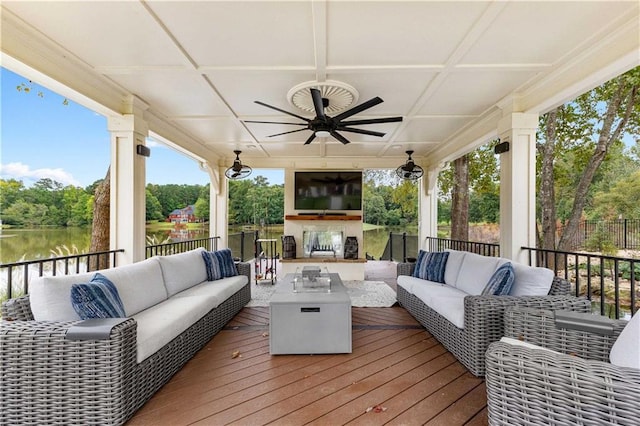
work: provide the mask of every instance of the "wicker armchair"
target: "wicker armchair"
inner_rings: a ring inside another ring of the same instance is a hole
[[[502,342],[493,343],[488,349],[486,359],[486,382],[488,399],[489,421],[492,425],[540,424],[567,425],[594,425],[599,424],[640,425],[640,370],[612,365],[609,361],[609,353],[613,344],[628,321],[604,319],[611,335],[571,329],[556,324],[554,312],[524,308],[510,308],[505,315],[505,335],[555,351],[529,348]]]
[[[460,329],[424,303],[423,301],[400,286],[397,287],[397,301],[413,316],[467,368],[476,376],[485,376],[485,353],[491,343],[499,340],[504,334],[503,318],[505,310],[512,306],[525,306],[540,309],[561,309],[582,312],[591,312],[591,304],[589,300],[571,295],[571,286],[569,282],[556,276],[547,296],[467,296],[464,300],[464,329]],[[412,275],[416,263],[399,263],[397,267],[397,275]]]

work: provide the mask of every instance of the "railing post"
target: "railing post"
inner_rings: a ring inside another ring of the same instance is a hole
[[[402,235],[403,243],[403,262],[406,262],[407,260],[407,233],[405,232],[404,231]]]
[[[391,231],[389,234],[389,260],[392,261],[393,261],[393,234]]]

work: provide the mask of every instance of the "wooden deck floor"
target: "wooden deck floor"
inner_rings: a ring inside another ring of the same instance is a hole
[[[269,355],[268,308],[245,308],[162,388],[130,421],[127,425],[261,425],[265,424],[284,425],[383,425],[432,425],[487,424],[485,382],[473,376],[402,308],[396,306],[391,308],[352,308],[353,353],[334,355]]]

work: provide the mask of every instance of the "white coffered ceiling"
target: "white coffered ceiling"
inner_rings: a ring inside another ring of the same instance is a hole
[[[25,63],[45,85],[55,81],[73,90],[63,94],[89,106],[103,105],[101,112],[127,112],[126,102],[133,95],[143,102],[151,132],[218,166],[230,163],[235,148],[243,151],[243,159],[255,167],[284,167],[291,164],[345,165],[363,166],[401,163],[407,149],[416,150],[414,157],[426,164],[447,160],[495,135],[497,120],[508,111],[543,112],[639,64],[639,1],[317,1],[90,1],[62,2],[2,1],[2,49],[4,66],[18,68]],[[369,124],[360,128],[387,133],[383,138],[344,132],[351,143],[346,146],[331,138],[303,145],[311,131],[267,137],[299,127],[273,124],[244,123],[248,120],[296,122],[294,118],[256,104],[257,100],[310,118],[314,117],[288,103],[287,92],[302,82],[331,80],[347,83],[358,91],[360,103],[379,95],[385,102],[351,118],[356,119],[403,116],[402,123]]]

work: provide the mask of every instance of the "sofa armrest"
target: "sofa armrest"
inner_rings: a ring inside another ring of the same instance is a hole
[[[111,338],[111,333],[114,327],[126,321],[129,318],[97,318],[93,319],[88,319],[80,321],[72,325],[68,330],[65,336],[66,339],[71,340],[102,340]]]
[[[586,299],[569,296],[466,296],[464,300],[464,325],[465,333],[470,339],[483,353],[490,343],[498,340],[505,335],[504,328],[504,314],[507,308],[515,306],[534,307],[532,308],[554,310],[559,309],[583,312],[590,312],[590,302]]]
[[[0,383],[0,394],[7,397],[3,407],[3,419],[12,424],[18,424],[35,422],[41,424],[50,423],[52,419],[64,412],[63,419],[69,413],[73,413],[86,424],[123,424],[130,413],[120,407],[127,407],[135,400],[136,364],[136,322],[131,318],[112,328],[109,340],[66,340],[67,330],[79,322],[9,321],[0,321],[0,360],[2,364],[2,379]],[[111,415],[108,421],[103,416]],[[60,422],[70,422],[69,418]]]
[[[401,262],[397,264],[397,276],[403,275],[412,276],[413,274],[416,263],[414,262],[411,263],[407,262]]]
[[[248,262],[236,262],[236,267],[239,275],[246,275],[250,283],[251,281],[251,264]]]
[[[490,424],[516,424],[526,418],[529,423],[550,424],[556,422],[565,424],[637,424],[640,414],[640,370],[618,367],[606,362],[587,360],[573,356],[497,342],[490,345],[486,355],[486,381]]]
[[[505,336],[519,339],[563,353],[576,355],[589,360],[608,361],[611,348],[619,335],[628,322],[624,320],[608,320],[612,331],[609,335],[558,326],[555,320],[555,314],[552,310],[517,307],[508,309],[505,313]]]
[[[2,302],[1,308],[2,320],[11,321],[25,321],[34,320],[34,318],[31,309],[29,295],[26,295]]]

